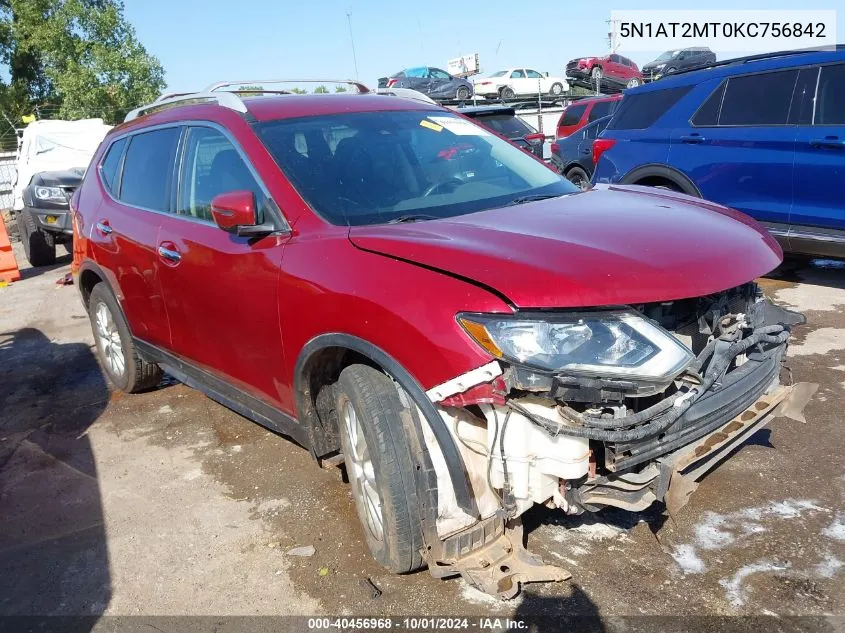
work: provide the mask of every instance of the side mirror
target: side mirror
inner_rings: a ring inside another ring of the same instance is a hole
[[[217,226],[223,230],[241,236],[257,236],[271,233],[276,230],[272,223],[258,224],[254,193],[246,190],[238,190],[217,195],[211,202],[211,212]]]

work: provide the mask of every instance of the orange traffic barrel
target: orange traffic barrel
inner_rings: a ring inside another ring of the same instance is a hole
[[[0,217],[0,281],[9,282],[20,280],[20,274],[6,228],[4,221]]]

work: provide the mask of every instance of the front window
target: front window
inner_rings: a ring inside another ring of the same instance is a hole
[[[577,188],[526,153],[483,128],[454,114],[437,110],[346,113],[270,121],[255,124],[256,131],[282,170],[301,195],[321,217],[336,225],[359,225],[457,216],[539,197],[550,197],[578,192]],[[307,141],[307,152],[303,154],[296,139],[301,136]]]

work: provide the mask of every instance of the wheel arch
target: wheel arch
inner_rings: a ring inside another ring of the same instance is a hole
[[[425,421],[431,429],[445,460],[459,507],[472,516],[478,517],[477,506],[460,453],[447,426],[419,383],[403,366],[385,351],[361,338],[343,333],[326,333],[311,339],[301,350],[295,363],[293,382],[298,421],[305,427],[305,433],[309,440],[309,448],[315,459],[339,448],[339,431],[335,412],[334,419],[322,420],[320,411],[326,412],[325,398],[331,397],[333,402],[333,390],[321,398],[321,392],[329,386],[328,382],[346,366],[349,360],[372,365],[383,371],[400,385],[419,409]],[[428,451],[424,451],[425,471],[434,472]],[[424,448],[425,444],[421,434],[421,429],[417,429],[417,444]]]
[[[656,181],[662,180],[675,185],[680,189],[682,193],[700,198],[704,197],[694,182],[682,172],[675,168],[664,164],[649,164],[640,166],[630,171],[618,181],[621,184],[632,184],[649,185]]]

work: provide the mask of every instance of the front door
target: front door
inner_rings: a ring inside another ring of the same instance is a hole
[[[845,232],[845,191],[841,185],[845,180],[845,64],[821,66],[817,88],[814,81],[810,82],[808,93],[811,97],[815,94],[815,112],[812,112],[812,99],[809,103],[807,120],[802,121],[799,127],[795,161],[794,196],[790,217],[793,232],[807,232],[805,227],[815,227],[824,231],[808,231],[812,233],[823,233],[831,229]],[[818,69],[813,68],[813,80]]]
[[[157,254],[164,296],[171,325],[172,349],[176,354],[254,397],[280,407],[279,386],[286,384],[278,308],[278,284],[284,237],[273,235],[260,238],[238,237],[217,227],[211,216],[210,203],[217,194],[247,189],[255,194],[256,208],[269,212],[269,197],[243,155],[228,135],[217,128],[197,125],[187,128],[183,146],[176,198],[176,213],[162,218]]]

